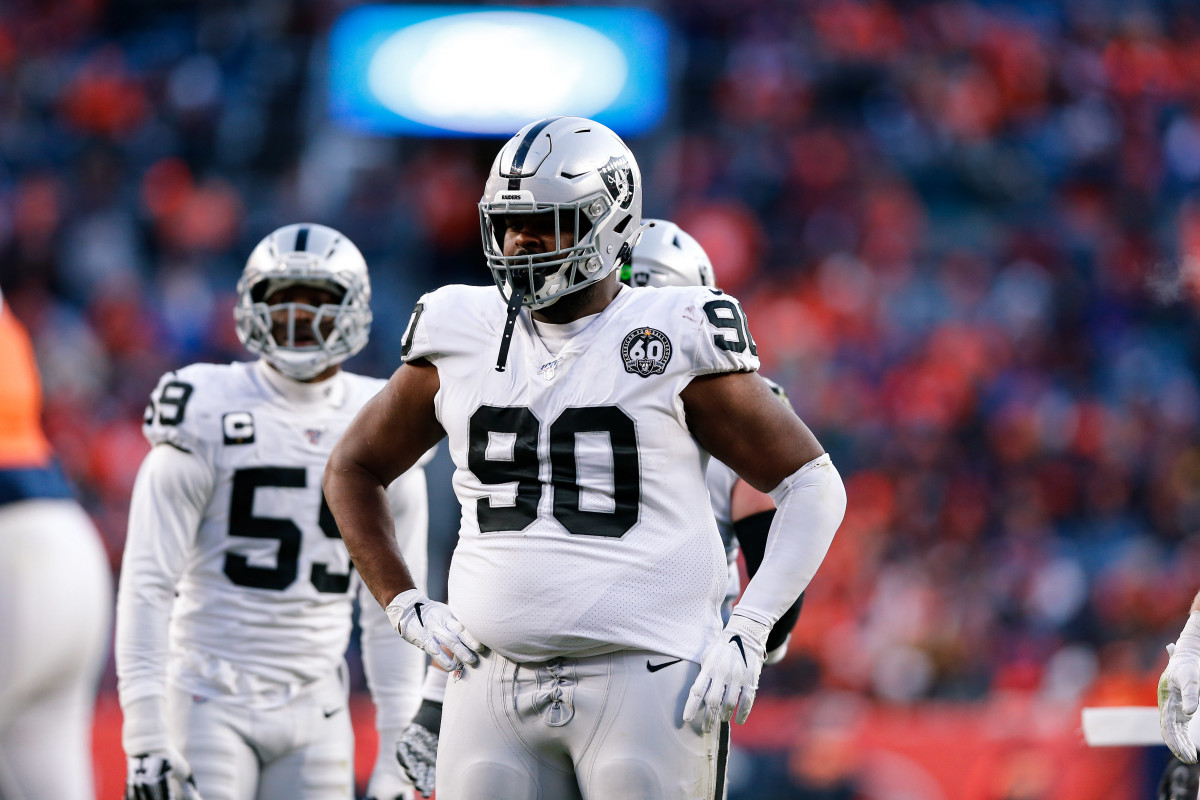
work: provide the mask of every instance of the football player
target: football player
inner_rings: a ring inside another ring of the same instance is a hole
[[[741,588],[737,560],[739,545],[745,554],[748,576],[753,577],[761,563],[771,522],[775,511],[771,498],[748,484],[722,462],[712,459],[706,471],[708,491],[718,529],[725,549],[729,573],[727,589],[721,608],[722,619],[727,622]],[[623,284],[636,287],[701,286],[715,289],[714,271],[708,255],[695,239],[672,222],[658,219],[647,219],[630,261],[621,268],[620,279]],[[422,795],[428,797],[433,789],[442,704],[446,682],[445,672],[431,664],[423,690],[422,704],[413,722],[405,731],[398,746],[398,759]],[[767,639],[764,665],[777,663],[784,657],[803,602],[803,593],[774,625]],[[788,402],[783,387],[764,378],[772,390],[784,403]],[[723,734],[729,726],[723,722]]]
[[[771,627],[799,596],[820,564],[845,511],[845,492],[837,470],[806,426],[754,374],[758,358],[739,303],[700,287],[631,290],[617,281],[641,230],[641,176],[632,153],[613,132],[592,120],[561,116],[530,123],[504,144],[491,169],[479,208],[485,255],[497,287],[446,286],[421,298],[410,320],[401,355],[405,363],[354,420],[332,453],[325,475],[326,493],[355,563],[399,632],[453,673],[446,691],[436,780],[440,800],[488,797],[612,798],[709,798],[722,796],[724,760],[718,750],[720,723],[750,713]],[[387,521],[385,485],[447,435],[463,514],[448,583],[449,604],[432,602],[414,583]],[[719,613],[728,570],[705,487],[707,452],[728,464],[753,486],[770,493],[777,507],[765,560],[723,628]]]
[[[1200,703],[1200,594],[1196,595],[1191,605],[1188,619],[1176,642],[1167,645],[1170,658],[1158,684],[1158,699],[1161,732],[1164,740],[1174,755],[1185,764],[1195,764],[1197,760],[1197,749],[1189,733],[1189,724]]]
[[[42,430],[40,384],[29,336],[0,295],[0,426],[0,609],[0,749],[0,796],[7,800],[94,799],[91,736],[96,690],[107,651],[111,623],[112,577],[100,537],[84,510],[79,506]]]
[[[348,707],[344,656],[351,629],[352,601],[361,587],[321,490],[321,476],[331,448],[357,411],[385,382],[341,371],[340,364],[365,346],[372,318],[367,264],[354,244],[334,229],[314,224],[294,224],[275,230],[253,249],[239,282],[235,321],[239,339],[260,360],[226,365],[195,364],[165,375],[152,394],[143,429],[152,446],[139,472],[132,495],[129,530],[118,593],[116,651],[124,746],[128,759],[127,799],[203,796],[207,800],[346,800],[353,797],[353,736]],[[412,787],[394,757],[396,740],[417,707],[425,659],[396,636],[376,603],[362,603],[363,661],[376,706],[381,747],[367,792],[379,800],[412,796]],[[417,586],[425,584],[428,495],[423,470],[415,466],[389,480],[381,512],[386,514],[393,547],[403,552]]]

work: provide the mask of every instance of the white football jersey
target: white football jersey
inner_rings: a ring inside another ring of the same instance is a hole
[[[638,291],[624,287],[610,305],[551,355],[526,310],[518,317],[505,371],[494,368],[505,319],[505,303],[493,287],[448,286],[422,297],[410,322],[403,350],[404,360],[427,359],[437,367],[441,387],[434,401],[456,468],[452,482],[462,507],[460,538],[452,560],[448,586],[450,605],[463,624],[485,644],[514,661],[536,661],[564,655],[586,656],[622,649],[646,649],[696,661],[719,628],[718,605],[726,590],[727,566],[703,479],[708,458],[687,429],[680,392],[698,375],[757,370],[758,358],[738,301],[699,286]]]
[[[241,694],[267,699],[329,675],[342,663],[350,635],[352,601],[361,586],[322,491],[322,475],[332,448],[359,409],[384,386],[384,381],[342,372],[319,384],[292,384],[305,398],[287,397],[270,384],[264,363],[195,364],[163,376],[146,411],[144,433],[153,445],[167,444],[195,454],[212,472],[193,541],[168,543],[183,553],[170,624],[171,681],[198,695]],[[388,490],[401,548],[418,584],[425,584],[427,509],[425,476],[419,464],[397,479]],[[127,563],[125,570],[155,569],[154,563]],[[159,494],[151,502],[172,503],[172,497]]]

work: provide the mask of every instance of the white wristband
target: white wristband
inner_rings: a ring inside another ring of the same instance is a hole
[[[1176,651],[1182,650],[1195,652],[1200,654],[1200,611],[1190,613],[1189,617],[1175,644]]]
[[[166,720],[166,699],[159,695],[148,695],[123,705],[122,745],[127,755],[163,750],[170,746]]]
[[[422,688],[422,699],[438,703],[443,703],[449,674],[432,663],[427,669]]]

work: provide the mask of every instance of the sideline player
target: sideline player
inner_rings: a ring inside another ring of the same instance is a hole
[[[372,316],[367,265],[353,243],[332,228],[295,223],[272,232],[251,253],[239,283],[235,318],[239,339],[261,359],[253,363],[195,364],[163,376],[146,411],[144,431],[152,446],[134,486],[127,543],[118,594],[116,650],[129,798],[202,795],[207,800],[343,800],[353,797],[353,733],[348,709],[344,657],[350,633],[353,598],[361,587],[321,490],[321,476],[331,448],[359,408],[382,387],[383,381],[343,372],[339,365],[366,345]],[[396,740],[417,707],[425,659],[395,635],[376,603],[364,602],[361,615],[364,665],[377,708],[380,750],[367,792],[379,800],[413,796],[394,754]],[[383,510],[418,584],[423,585],[426,567],[427,498],[424,471],[414,467],[390,482]]]
[[[761,563],[771,522],[775,512],[774,504],[768,495],[753,488],[722,462],[712,459],[706,471],[708,491],[718,529],[725,549],[729,572],[727,589],[721,609],[723,621],[728,621],[741,588],[737,559],[740,544],[746,558],[748,576],[752,578]],[[705,251],[696,240],[672,222],[659,219],[648,219],[632,252],[632,261],[621,269],[620,279],[623,284],[634,287],[699,286],[715,289],[713,266]],[[419,791],[428,798],[433,788],[441,714],[447,674],[431,664],[423,690],[422,705],[398,744],[398,758]],[[803,600],[803,593],[774,625],[767,639],[764,665],[775,664],[784,658]],[[768,380],[771,389],[784,403],[788,402],[783,388]]]
[[[0,796],[8,800],[81,800],[94,798],[91,736],[96,690],[107,652],[112,612],[112,577],[100,538],[86,512],[78,505],[42,431],[40,383],[29,337],[0,294],[0,428],[0,630]]]
[[[845,511],[845,494],[838,472],[806,426],[755,375],[757,354],[738,301],[700,288],[628,289],[616,279],[641,229],[641,177],[632,153],[614,133],[591,120],[565,116],[530,123],[504,145],[493,164],[479,209],[485,254],[500,294],[489,287],[448,286],[425,296],[414,310],[402,351],[405,363],[359,414],[335,448],[325,472],[325,491],[358,569],[400,633],[455,673],[446,691],[437,783],[440,800],[486,797],[721,797],[724,761],[717,748],[719,722],[750,713],[770,628],[798,597],[820,564]],[[448,436],[463,521],[449,576],[449,605],[433,602],[415,586],[389,528],[383,487],[444,436]],[[728,571],[704,483],[706,452],[722,460],[777,503],[766,558],[723,630],[718,611]]]

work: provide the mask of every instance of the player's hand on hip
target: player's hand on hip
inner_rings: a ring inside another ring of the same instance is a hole
[[[1189,731],[1189,724],[1200,703],[1200,612],[1192,614],[1176,642],[1167,646],[1170,658],[1158,684],[1158,703],[1160,714],[1160,726],[1164,741],[1175,755],[1186,763],[1197,763],[1197,751]]]
[[[405,728],[396,745],[396,758],[409,778],[423,797],[428,797],[432,794],[435,784],[435,770],[439,737],[437,733],[414,721]]]
[[[202,800],[194,781],[190,767],[180,753],[172,747],[130,755],[127,760],[127,778],[125,800]]]
[[[683,713],[684,721],[691,722],[703,706],[703,729],[708,732],[719,722],[728,721],[737,711],[737,723],[743,723],[749,715],[754,700],[765,655],[765,643],[771,627],[740,615],[735,610],[718,639],[709,645],[702,658],[700,671],[690,691]]]
[[[424,650],[444,670],[452,672],[464,666],[473,666],[478,663],[478,653],[483,647],[464,627],[447,605],[432,600],[416,589],[411,589],[396,596],[387,606],[386,611],[393,626],[404,639]]]

